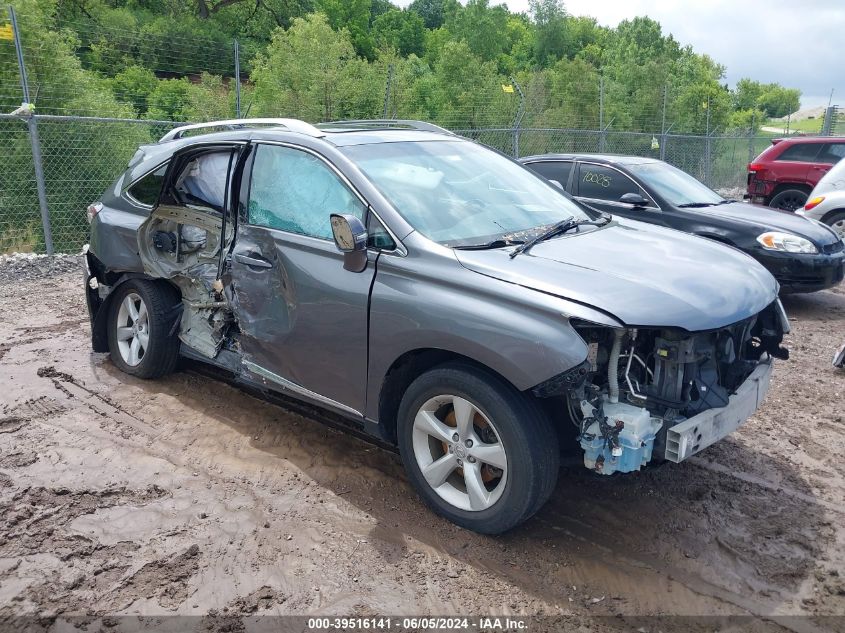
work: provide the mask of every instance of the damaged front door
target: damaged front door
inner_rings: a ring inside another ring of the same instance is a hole
[[[351,214],[363,220],[367,205],[326,161],[309,151],[285,145],[259,144],[255,149],[248,192],[242,194],[240,223],[232,255],[231,274],[234,293],[234,311],[240,331],[240,345],[245,369],[264,380],[356,416],[364,409],[367,362],[368,298],[375,271],[375,259],[360,273],[343,270],[343,256],[332,241],[331,213]]]

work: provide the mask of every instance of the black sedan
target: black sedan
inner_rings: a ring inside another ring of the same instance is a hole
[[[845,274],[845,246],[837,234],[825,225],[792,213],[724,198],[688,174],[662,161],[639,157],[607,155],[550,154],[521,158],[523,164],[562,188],[576,199],[603,211],[713,239],[738,248],[756,259],[768,269],[779,282],[783,293],[811,292],[830,287],[842,281]]]

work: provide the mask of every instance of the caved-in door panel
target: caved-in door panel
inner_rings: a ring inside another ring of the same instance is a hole
[[[375,266],[372,262],[362,274],[343,270],[343,256],[330,241],[256,226],[242,225],[239,231],[232,261],[232,274],[236,300],[236,313],[241,333],[241,346],[244,358],[302,387],[359,411],[364,407],[367,359],[367,318],[368,296]]]

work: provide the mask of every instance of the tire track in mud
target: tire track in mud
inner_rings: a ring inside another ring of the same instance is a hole
[[[731,477],[743,482],[762,487],[774,493],[785,495],[809,504],[821,506],[831,512],[845,516],[845,506],[839,505],[793,489],[784,485],[753,474],[738,472],[716,462],[712,462],[701,458],[692,457],[686,461],[698,467],[724,476]]]
[[[107,418],[119,425],[128,425],[137,431],[152,436],[156,434],[155,430],[140,418],[127,410],[120,404],[108,396],[87,387],[70,374],[65,372],[59,371],[53,366],[42,366],[37,371],[37,375],[42,378],[46,378],[52,381],[54,387],[63,394],[69,403],[77,402],[85,406],[100,417]]]
[[[10,336],[0,343],[0,361],[2,361],[7,354],[18,347],[46,341],[54,338],[58,334],[62,334],[74,328],[88,323],[88,319],[72,319],[61,321],[55,324],[42,326],[34,326],[14,329],[13,331],[25,334],[23,338],[14,338],[14,336]]]
[[[780,618],[775,614],[780,606],[780,602],[773,601],[769,602],[747,597],[710,582],[701,577],[675,566],[659,562],[655,557],[639,555],[634,552],[623,550],[609,543],[609,537],[601,541],[597,540],[594,526],[580,521],[570,516],[555,513],[553,522],[546,519],[537,519],[551,531],[563,533],[568,537],[591,547],[594,557],[611,568],[620,564],[625,565],[635,571],[648,570],[684,587],[690,591],[702,597],[715,599],[742,610],[748,614],[773,623],[795,633],[827,633],[828,629],[816,625],[810,621],[786,616]]]

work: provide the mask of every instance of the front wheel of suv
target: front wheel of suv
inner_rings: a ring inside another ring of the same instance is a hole
[[[178,360],[180,345],[174,324],[180,313],[180,295],[174,288],[166,283],[140,279],[132,279],[117,287],[111,301],[108,322],[108,339],[110,356],[115,365],[124,372],[143,378],[157,378],[172,372]]]
[[[558,478],[559,452],[557,437],[548,418],[534,401],[494,375],[469,365],[449,364],[430,370],[416,379],[407,390],[400,405],[398,417],[398,440],[403,463],[413,486],[424,500],[434,511],[461,526],[481,533],[496,534],[509,530],[532,516],[547,501]]]

